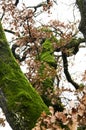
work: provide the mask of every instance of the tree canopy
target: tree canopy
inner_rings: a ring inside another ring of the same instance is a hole
[[[80,23],[76,21],[72,23],[73,22],[66,23],[62,22],[57,19],[55,20],[51,19],[46,25],[37,20],[37,17],[41,14],[46,13],[51,14],[51,10],[54,6],[54,5],[58,6],[58,2],[49,0],[47,0],[36,5],[29,6],[24,3],[20,5],[20,0],[14,0],[16,1],[8,0],[5,1],[1,0],[0,5],[1,5],[0,10],[1,10],[0,14],[1,18],[0,33],[0,74],[1,78],[0,83],[0,95],[1,93],[0,102],[0,106],[5,114],[7,120],[13,129],[14,130],[23,130],[34,129],[32,130],[39,129],[49,129],[47,128],[56,129],[74,130],[77,128],[81,130],[82,128],[86,128],[86,120],[85,122],[86,114],[86,95],[85,85],[77,83],[72,77],[68,67],[68,57],[70,57],[77,54],[79,50],[81,44],[85,42],[86,38],[86,34],[85,27],[86,25],[85,0],[76,0],[75,5],[79,10],[81,15],[81,19]],[[77,96],[78,106],[71,108],[70,112],[67,112],[66,107],[65,107],[61,97],[62,93],[66,91],[72,92]],[[61,73],[64,71],[65,76],[67,80],[74,87],[73,91],[69,88],[65,88],[65,86],[60,86],[60,81],[62,80]],[[27,70],[25,74],[22,73],[18,65],[27,65]],[[10,43],[7,42],[4,32],[8,32],[10,37],[12,33],[12,37]],[[80,30],[83,34],[83,38],[81,35],[78,35]],[[85,75],[86,77],[86,71],[82,79],[86,80]],[[76,27],[79,23],[79,28]],[[37,121],[36,127],[34,126]],[[49,109],[51,114],[49,115]],[[62,62],[64,64],[61,66]],[[79,94],[81,96],[79,99]],[[57,54],[60,53],[60,55]]]

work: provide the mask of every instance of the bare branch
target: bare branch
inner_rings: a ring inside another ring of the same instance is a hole
[[[5,29],[4,30],[4,31],[10,33],[14,35],[17,33],[11,30]]]
[[[5,13],[4,11],[0,19],[1,20],[2,20],[5,14]]]
[[[14,5],[17,6],[19,2],[19,0],[16,0]]]
[[[73,80],[71,77],[71,76],[68,70],[68,63],[66,54],[63,52],[62,51],[62,56],[63,62],[64,72],[66,77],[69,83],[70,82],[75,88],[76,89],[80,88],[79,87],[79,85],[74,81]]]
[[[44,2],[40,3],[38,5],[34,6],[29,6],[26,8],[34,8],[34,12],[38,11],[37,10],[37,8],[41,7],[46,3]]]

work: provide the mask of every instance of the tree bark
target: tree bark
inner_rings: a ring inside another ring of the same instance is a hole
[[[86,43],[86,0],[76,0],[76,3],[79,9],[81,17],[80,26],[79,24],[79,29],[82,33],[84,37]],[[83,130],[81,129],[85,130],[86,129],[86,125],[82,124],[80,127],[79,126],[77,130]],[[85,120],[85,117],[84,118]],[[84,123],[84,122],[83,121],[83,123]]]
[[[81,19],[79,27],[79,30],[82,32],[85,39],[86,41],[86,0],[76,0],[76,4],[77,4],[81,15]]]
[[[22,72],[20,68],[12,54],[7,41],[2,27],[1,22],[0,23],[0,106],[3,110],[6,116],[6,118],[13,130],[31,130],[34,126],[41,113],[44,111],[48,113],[48,109],[41,98],[35,90],[31,85],[30,83],[26,78]]]
[[[66,54],[63,52],[62,51],[62,56],[63,62],[64,72],[66,77],[69,83],[70,82],[75,88],[76,89],[80,88],[79,87],[79,85],[72,79],[70,74],[68,70],[68,63]]]

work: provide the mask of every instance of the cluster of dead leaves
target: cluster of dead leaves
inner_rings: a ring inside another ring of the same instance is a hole
[[[76,129],[80,126],[85,126],[86,124],[86,94],[85,92],[81,100],[80,99],[80,103],[78,107],[77,108],[73,108],[70,110],[64,109],[63,112],[59,112],[57,111],[55,112],[53,107],[51,105],[49,108],[50,114],[48,115],[44,112],[42,113],[40,118],[38,120],[35,126],[32,130],[68,130],[66,129],[74,130],[78,130]],[[0,126],[1,124],[4,128],[5,126],[5,120],[4,118],[0,118]]]
[[[4,127],[5,127],[5,119],[4,118],[0,118],[0,125]]]
[[[80,125],[86,125],[86,90],[83,91],[85,91],[83,96],[81,100],[80,99],[80,104],[78,108],[78,121]]]
[[[76,114],[75,114],[72,116],[71,114],[67,114],[66,111],[60,112],[54,112],[54,111],[53,107],[49,107],[50,111],[51,114],[49,115],[45,115],[47,114],[43,112],[37,123],[35,128],[31,129],[34,130],[64,130],[62,129],[67,130],[65,129],[70,128],[71,130],[75,130],[77,124],[76,121]]]
[[[86,93],[85,93],[80,101],[80,103],[77,108],[73,108],[70,110],[64,109],[63,112],[59,112],[57,111],[55,112],[53,107],[50,106],[49,108],[50,112],[50,115],[48,115],[44,112],[42,113],[40,119],[39,117],[37,124],[36,122],[36,126],[31,130],[68,130],[66,129],[74,130],[78,130],[76,129],[80,126],[85,126],[86,124]]]

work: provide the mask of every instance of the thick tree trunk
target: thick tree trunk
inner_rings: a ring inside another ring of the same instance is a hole
[[[81,19],[79,27],[79,29],[83,34],[86,41],[86,0],[76,0],[76,4],[77,4],[81,15]]]
[[[3,110],[6,116],[6,118],[10,125],[13,129],[14,130],[31,130],[36,122],[38,118],[43,111],[48,112],[48,108],[47,107],[42,100],[38,94],[35,90],[31,85],[24,75],[21,71],[19,66],[13,56],[10,49],[5,36],[1,23],[0,24],[0,106]]]
[[[81,15],[81,19],[79,27],[79,29],[82,33],[85,39],[85,43],[86,41],[86,0],[76,0],[76,4],[77,4]],[[86,125],[84,125],[84,121],[82,125],[79,125],[81,126],[77,129],[80,130],[86,130]],[[85,120],[85,115],[84,118]]]

